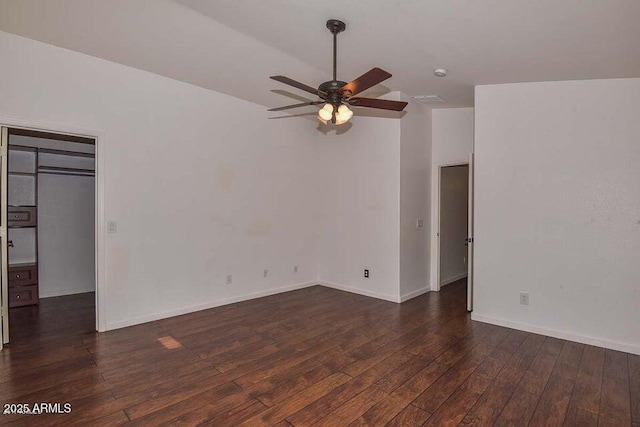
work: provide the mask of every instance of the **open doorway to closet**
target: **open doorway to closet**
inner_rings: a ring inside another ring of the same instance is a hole
[[[96,326],[95,209],[95,139],[89,138],[13,128],[8,128],[7,154],[6,225],[7,230],[8,282],[9,331],[10,342],[25,342],[32,339],[53,338],[94,331]]]
[[[470,194],[471,183],[470,164],[465,164],[441,166],[439,172],[439,209],[438,216],[439,220],[438,235],[438,290],[447,285],[467,289],[467,309],[471,310],[470,272],[472,267],[470,258],[473,254],[469,246],[473,241],[468,237],[472,235],[471,224],[471,208],[472,204]]]
[[[456,282],[467,277],[468,202],[469,166],[465,165],[448,166],[441,169],[440,184],[440,287]]]

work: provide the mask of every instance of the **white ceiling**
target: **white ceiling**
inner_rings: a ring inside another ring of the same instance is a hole
[[[171,0],[0,0],[0,29],[9,32],[128,65],[225,93],[268,106],[277,106],[296,102],[292,98],[305,94],[268,79],[268,75],[281,74],[314,86],[331,77],[331,35],[325,27],[326,19],[337,18],[347,22],[347,31],[339,36],[339,78],[348,81],[377,65],[394,75],[384,86],[411,95],[438,94],[447,101],[448,107],[473,105],[473,86],[479,84],[553,80],[629,77],[640,77],[640,0],[325,0],[319,1],[285,0],[255,1]],[[432,72],[435,67],[449,68],[449,77],[435,78]],[[273,90],[291,92],[285,96]]]

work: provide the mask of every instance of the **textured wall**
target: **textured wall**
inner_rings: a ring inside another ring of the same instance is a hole
[[[640,143],[640,79],[619,79],[480,86],[476,88],[475,183],[475,291],[474,318],[589,343],[640,353],[640,267]],[[519,292],[530,293],[529,306],[519,304]]]

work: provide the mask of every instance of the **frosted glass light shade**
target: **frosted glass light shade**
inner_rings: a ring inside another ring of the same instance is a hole
[[[344,124],[345,123],[349,121],[353,115],[353,113],[348,107],[345,103],[339,106],[339,107],[336,114],[336,125]]]
[[[318,115],[319,119],[325,122],[332,120],[332,116],[334,108],[332,104],[328,103],[327,102],[319,112]]]
[[[353,113],[346,104],[341,104],[337,109],[335,113],[335,124],[340,125],[348,122],[353,115]],[[319,110],[318,115],[319,120],[325,124],[328,124],[332,120],[334,112],[334,107],[331,103],[327,103]]]

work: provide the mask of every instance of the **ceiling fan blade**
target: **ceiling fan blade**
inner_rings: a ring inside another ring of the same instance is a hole
[[[301,107],[305,106],[316,105],[325,103],[325,101],[310,101],[312,102],[308,102],[296,104],[280,107],[270,109],[267,111],[279,111],[284,110]]]
[[[373,108],[396,111],[402,111],[406,107],[408,103],[404,102],[389,100],[382,99],[364,98],[351,98],[347,101],[351,106],[362,107],[366,107]]]
[[[302,83],[296,81],[285,76],[272,76],[269,78],[280,82],[314,94],[322,98],[326,98],[327,94],[317,89]]]
[[[348,83],[340,89],[345,96],[353,96],[384,81],[392,76],[391,74],[381,69],[376,67],[354,80]]]

